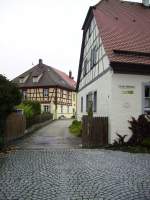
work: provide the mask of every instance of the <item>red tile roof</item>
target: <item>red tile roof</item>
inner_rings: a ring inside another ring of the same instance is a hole
[[[103,0],[97,4],[92,10],[96,20],[98,26],[105,50],[111,62],[133,63],[140,64],[146,64],[150,65],[150,8],[144,7],[141,3],[125,2],[118,0]],[[115,50],[121,50],[119,51],[113,51]]]
[[[64,79],[71,87],[76,88],[76,83],[73,78],[69,78],[69,76],[65,73],[55,68],[53,68],[56,72],[57,73],[63,78],[61,79]]]
[[[19,85],[19,87],[29,88],[27,87],[39,87],[56,86],[62,88],[66,88],[66,89],[75,91],[76,87],[76,83],[73,79],[69,78],[69,76],[63,72],[50,66],[43,64],[39,59],[39,63],[19,76],[12,80]],[[37,83],[33,83],[33,77],[38,76],[40,76],[41,74],[41,77]],[[19,83],[21,82],[19,81],[21,77],[26,77],[28,76],[27,80],[23,83]]]

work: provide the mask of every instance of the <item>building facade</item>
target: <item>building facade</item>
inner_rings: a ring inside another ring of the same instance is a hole
[[[144,4],[130,2],[126,2],[118,0],[103,0],[89,9],[83,27],[83,37],[81,49],[79,69],[78,72],[77,89],[78,93],[77,98],[77,118],[81,119],[83,115],[86,115],[92,101],[94,116],[106,116],[109,120],[109,143],[113,143],[114,139],[116,139],[116,133],[123,135],[128,135],[128,139],[131,135],[128,120],[130,120],[132,116],[137,118],[141,114],[145,113],[150,114],[150,32],[150,24],[147,19],[150,19],[150,9]]]
[[[40,59],[38,64],[29,70],[19,76],[13,80],[16,84],[17,83],[23,95],[23,100],[39,101],[41,105],[41,111],[43,112],[52,113],[54,118],[54,119],[63,118],[71,118],[71,117],[76,115],[76,94],[75,90],[76,86],[76,82],[73,79],[71,71],[69,72],[69,76],[63,72],[54,68],[51,67],[44,64],[43,63],[41,59]]]

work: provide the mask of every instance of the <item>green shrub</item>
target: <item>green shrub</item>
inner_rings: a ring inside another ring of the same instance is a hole
[[[143,140],[148,137],[150,137],[150,117],[147,115],[141,115],[137,118],[139,119],[135,119],[133,116],[131,121],[129,121],[130,125],[129,129],[132,131],[132,135],[128,142],[130,144],[136,145],[139,144],[139,145],[142,144]]]
[[[0,148],[3,147],[4,143],[4,138],[5,126],[6,120],[9,114],[13,111],[15,106],[19,104],[21,101],[22,96],[16,84],[11,82],[7,78],[0,74]]]
[[[22,109],[23,109],[24,113],[24,114],[26,117],[27,118],[33,118],[31,117],[39,115],[41,112],[41,107],[39,102],[35,101],[26,101],[22,102],[19,106],[18,104],[17,108]]]
[[[82,128],[82,126],[81,121],[74,120],[70,126],[69,125],[69,129],[70,133],[71,133],[76,136],[79,137],[81,137],[82,133],[81,134]]]
[[[26,105],[22,103],[23,104],[21,104],[18,106],[16,107],[23,110],[24,114],[27,119],[30,118],[34,117],[33,116],[33,110],[31,106],[30,105]]]
[[[37,101],[31,101],[27,100],[29,101],[24,101],[23,104],[26,105],[30,106],[32,108],[33,114],[34,115],[42,114],[41,113],[41,106],[39,102]]]
[[[150,147],[150,136],[149,138],[145,138],[142,143],[143,147],[144,146]]]

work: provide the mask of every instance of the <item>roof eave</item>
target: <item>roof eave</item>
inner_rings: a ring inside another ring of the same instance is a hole
[[[115,73],[128,74],[143,75],[150,75],[150,66],[149,64],[139,63],[132,63],[118,62],[112,61],[111,63],[110,61],[110,66],[111,66],[114,72]]]
[[[85,30],[87,26],[88,23],[89,25],[89,21],[90,23],[92,16],[93,18],[93,9],[95,9],[95,6],[90,6],[90,8],[89,9],[86,17],[82,27],[82,30]]]

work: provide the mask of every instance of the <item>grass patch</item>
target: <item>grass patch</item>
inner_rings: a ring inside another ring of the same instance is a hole
[[[76,136],[79,137],[81,137],[82,133],[81,135],[82,124],[81,126],[81,121],[74,120],[70,126],[69,125],[69,129],[70,133],[71,133]]]

